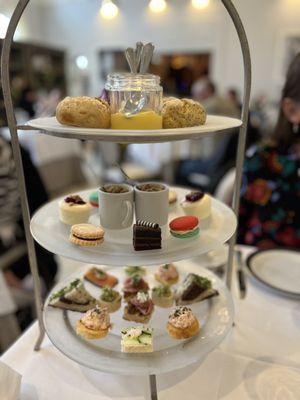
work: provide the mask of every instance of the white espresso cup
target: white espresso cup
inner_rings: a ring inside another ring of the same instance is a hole
[[[100,187],[98,191],[100,221],[100,223],[103,228],[108,229],[113,229],[117,230],[129,228],[133,224],[134,205],[133,207],[134,197],[133,187],[126,184],[117,184],[109,183]]]
[[[147,182],[138,184],[134,187],[135,201],[135,213],[136,219],[142,220],[150,222],[157,223],[161,226],[165,226],[168,222],[169,202],[169,190],[168,186],[162,183],[158,182]]]

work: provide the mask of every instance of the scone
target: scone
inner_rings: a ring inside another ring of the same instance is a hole
[[[180,203],[181,207],[186,215],[192,215],[196,216],[201,220],[208,218],[211,214],[212,205],[211,204],[211,197],[207,194],[203,192],[199,191],[195,191],[187,194],[184,199]]]
[[[80,336],[86,339],[97,339],[102,338],[106,336],[109,330],[110,324],[110,319],[109,314],[106,308],[102,308],[98,306],[86,312],[82,318],[77,322],[76,329],[76,333]]]
[[[172,128],[179,128],[196,126],[205,124],[206,120],[206,112],[204,108],[200,103],[195,101],[191,99],[179,99],[171,97],[167,98],[163,101],[162,113],[163,121],[163,128],[167,129]]]
[[[79,195],[70,195],[63,199],[59,203],[59,217],[61,222],[68,225],[72,225],[87,222],[89,218],[91,209],[90,205],[85,202]]]
[[[170,336],[175,339],[185,339],[190,338],[194,336],[198,333],[200,328],[199,323],[197,319],[192,312],[191,308],[185,307],[176,307],[170,315],[168,321],[167,326],[167,330]]]
[[[105,129],[110,127],[110,107],[107,102],[99,98],[84,96],[80,96],[78,97],[67,97],[58,104],[56,110],[56,118],[61,124],[74,126],[88,128],[94,128]]]

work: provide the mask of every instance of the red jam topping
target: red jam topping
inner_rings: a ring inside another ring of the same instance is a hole
[[[190,193],[185,196],[186,201],[193,202],[195,202],[203,198],[205,194],[204,192],[200,191],[195,191]]]
[[[64,199],[64,200],[66,203],[70,203],[80,205],[86,204],[86,203],[80,196],[76,195],[72,196],[69,196]]]

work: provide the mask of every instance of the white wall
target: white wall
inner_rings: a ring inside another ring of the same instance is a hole
[[[22,21],[23,40],[35,41],[64,48],[68,51],[69,69],[73,94],[78,88],[78,75],[74,66],[74,56],[84,53],[89,59],[90,94],[97,95],[101,89],[100,70],[97,53],[102,48],[122,48],[134,44],[137,40],[152,41],[160,51],[210,51],[212,55],[212,76],[222,91],[231,86],[243,87],[243,74],[241,50],[234,28],[220,0],[212,0],[209,8],[202,12],[193,10],[189,4],[189,0],[168,0],[169,10],[163,15],[153,15],[148,12],[147,6],[148,0],[119,0],[120,14],[115,21],[102,21],[98,15],[100,0],[84,0],[60,1],[58,6],[54,1],[44,5],[41,0],[30,3]],[[300,0],[235,0],[234,4],[239,12],[248,36],[252,58],[253,70],[252,95],[264,93],[273,98],[278,96],[280,85],[280,72],[283,61],[281,45],[287,32],[300,31]],[[6,0],[0,0],[0,12],[8,6]],[[11,0],[9,5],[10,9],[17,0]]]

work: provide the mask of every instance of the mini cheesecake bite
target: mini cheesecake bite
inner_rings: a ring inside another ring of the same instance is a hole
[[[72,225],[80,223],[84,223],[88,221],[90,214],[91,209],[90,205],[85,202],[79,195],[69,195],[59,202],[59,217],[61,222],[68,225]]]
[[[206,218],[211,215],[211,197],[207,194],[201,191],[195,191],[187,194],[184,199],[180,203],[183,210],[186,215],[190,215],[197,216],[201,220]]]

